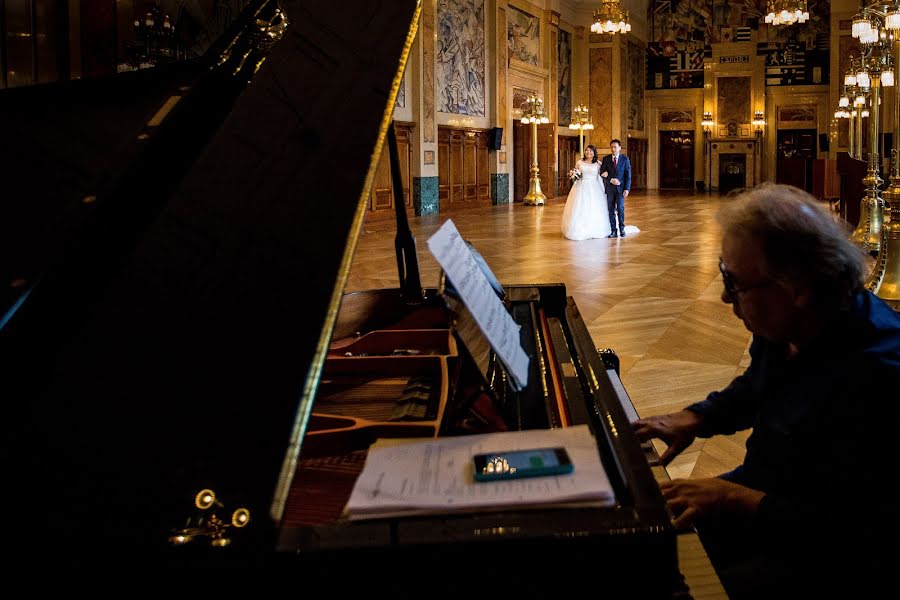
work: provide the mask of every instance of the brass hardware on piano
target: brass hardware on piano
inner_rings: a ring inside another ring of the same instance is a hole
[[[229,520],[225,521],[222,516],[228,513],[224,505],[217,499],[214,490],[204,489],[197,493],[194,499],[194,505],[195,509],[183,528],[173,530],[169,537],[169,542],[173,545],[183,545],[203,539],[213,547],[225,547],[231,544],[232,538],[227,536],[230,528],[241,529],[250,524],[250,511],[246,508],[240,507],[232,511]]]
[[[250,77],[259,70],[272,48],[282,37],[290,22],[288,17],[281,5],[280,0],[263,0],[254,13],[252,27],[249,31],[243,30],[239,31],[220,54],[216,64],[220,67],[232,62],[231,73],[236,76],[240,74],[248,64],[254,65],[252,71],[246,75]]]

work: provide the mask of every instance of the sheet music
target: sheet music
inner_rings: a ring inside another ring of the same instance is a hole
[[[529,359],[521,345],[519,328],[493,290],[485,275],[478,266],[469,249],[451,220],[447,220],[438,231],[427,240],[428,248],[446,273],[498,356],[504,364],[520,390],[527,385]]]
[[[351,519],[428,512],[453,512],[463,510],[544,506],[589,501],[596,505],[607,505],[615,503],[615,496],[599,457],[596,443],[588,427],[584,425],[552,430],[532,430],[442,438],[406,444],[372,445],[363,471],[357,480],[345,511]],[[472,457],[476,454],[559,446],[565,447],[575,468],[572,474],[490,482],[475,482]]]

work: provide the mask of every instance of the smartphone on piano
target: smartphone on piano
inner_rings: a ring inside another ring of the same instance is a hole
[[[574,466],[565,448],[560,447],[534,449],[477,454],[473,457],[475,482],[485,482],[544,476],[562,475],[572,473]]]

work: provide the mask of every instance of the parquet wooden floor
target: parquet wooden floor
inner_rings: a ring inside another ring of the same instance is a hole
[[[577,303],[597,347],[612,347],[621,358],[623,381],[641,417],[679,409],[728,384],[748,363],[747,349],[751,334],[719,298],[722,284],[717,265],[721,235],[714,217],[717,210],[728,199],[716,195],[650,191],[632,193],[626,201],[626,223],[640,227],[641,233],[623,238],[576,241],[565,240],[559,231],[564,199],[553,200],[543,207],[516,205],[456,209],[442,215],[411,218],[411,227],[417,239],[423,286],[436,286],[439,269],[424,242],[447,218],[451,217],[463,236],[472,242],[504,284],[563,282]],[[393,247],[395,230],[393,221],[365,222],[346,289],[350,291],[399,285]],[[743,460],[745,433],[723,439],[699,440],[668,466],[671,477],[711,476],[732,468]]]

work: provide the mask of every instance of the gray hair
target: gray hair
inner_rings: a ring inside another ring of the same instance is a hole
[[[855,292],[862,287],[866,271],[864,253],[849,241],[846,233],[816,198],[802,190],[791,186],[765,183],[757,187],[738,194],[718,212],[717,218],[726,235],[757,239],[762,243],[770,276],[786,285],[804,285],[812,291],[811,301],[823,309],[846,307]]]

